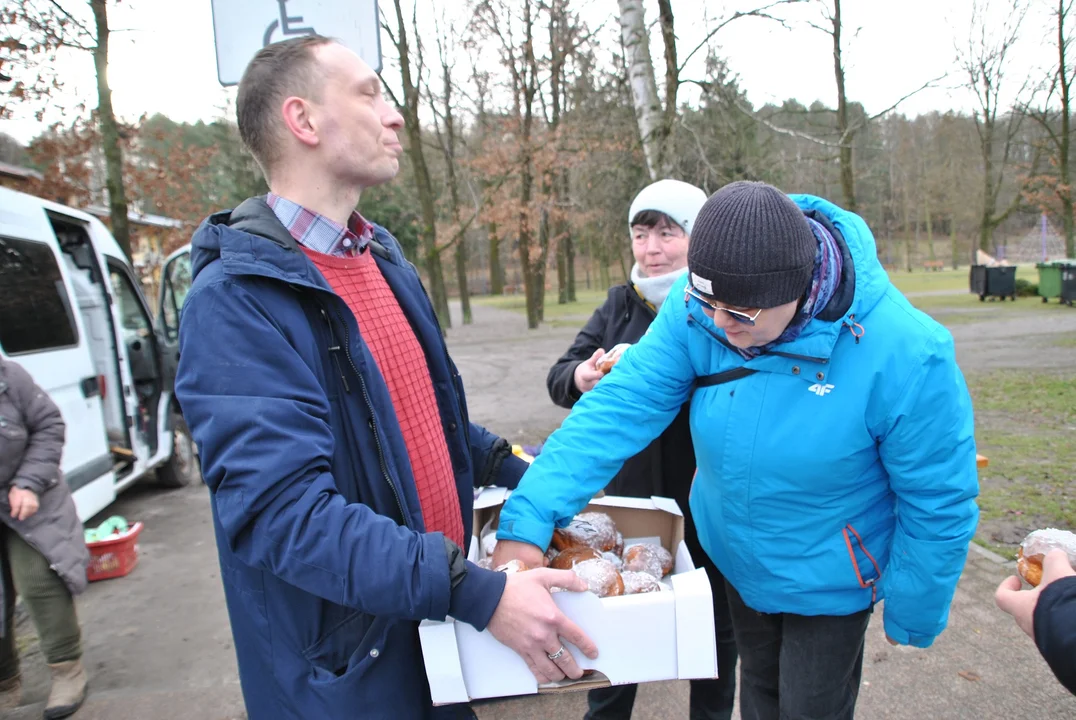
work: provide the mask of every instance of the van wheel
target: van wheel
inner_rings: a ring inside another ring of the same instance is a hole
[[[170,488],[179,488],[201,481],[200,465],[195,445],[185,421],[179,413],[173,412],[173,450],[171,458],[157,470],[157,481],[160,486]]]

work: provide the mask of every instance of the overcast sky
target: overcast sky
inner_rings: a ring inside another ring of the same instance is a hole
[[[935,109],[971,110],[973,99],[960,85],[965,80],[955,64],[957,44],[966,48],[972,0],[844,0],[846,86],[850,99],[862,102],[870,113],[878,112],[929,80],[948,73],[938,88],[926,90],[900,106],[909,116]],[[213,120],[225,113],[235,89],[222,89],[217,79],[211,0],[127,0],[113,10],[110,24],[120,32],[114,34],[109,71],[114,107],[123,118],[134,121],[141,113],[161,112],[179,121]],[[754,106],[794,98],[807,105],[816,100],[834,106],[836,94],[829,37],[804,25],[804,19],[820,19],[816,8],[802,7],[792,14],[795,26],[789,31],[772,22],[750,19],[736,21],[720,33],[716,41]],[[1055,59],[1047,0],[1032,0],[1032,10],[1025,21],[1012,75],[1016,82],[1039,74]],[[711,1],[673,0],[680,55],[685,56],[714,24],[707,19],[752,5],[744,0]],[[73,53],[59,61],[66,92],[57,104],[70,106],[80,99],[92,107],[97,102],[92,60],[88,54]],[[611,44],[618,29],[616,0],[574,0],[591,28],[604,23],[604,36]],[[0,122],[0,129],[25,142],[44,129],[29,113],[19,113],[15,119]],[[216,0],[249,5],[252,25],[262,28],[278,15],[276,0]],[[289,15],[316,12],[310,5],[353,4],[364,0],[288,0]],[[420,8],[453,7],[458,19],[466,21],[466,0],[418,0]],[[393,49],[387,37],[383,37],[385,74],[388,84],[395,85]],[[1004,19],[1006,0],[990,0],[990,16],[996,25]],[[652,52],[661,77],[661,33],[655,32]],[[702,52],[682,76],[701,79]],[[656,20],[656,2],[644,0],[648,21]],[[391,0],[381,0],[382,10],[393,12]],[[322,33],[333,34],[332,28],[316,28]],[[690,87],[680,99],[691,100]],[[425,19],[434,16],[432,10],[421,13]]]

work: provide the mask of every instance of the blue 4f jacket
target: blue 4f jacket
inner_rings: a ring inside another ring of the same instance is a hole
[[[260,197],[204,221],[192,240],[193,285],[183,311],[176,392],[200,452],[204,478],[210,490],[219,557],[246,705],[251,719],[421,718],[433,715],[417,632],[417,621],[450,615],[484,629],[503,591],[504,575],[473,566],[453,588],[446,543],[440,533],[426,534],[404,442],[385,383],[352,315]],[[423,346],[455,474],[466,537],[470,537],[475,484],[515,485],[527,465],[512,455],[506,442],[469,422],[461,379],[448,355],[433,312],[416,273],[390,235],[378,227],[372,252]]]
[[[583,398],[550,439],[501,513],[499,537],[547,546],[553,527],[565,525],[624,463],[661,432],[690,397],[691,430],[699,468],[689,501],[703,547],[750,607],[760,612],[811,615],[850,615],[885,597],[885,629],[896,642],[926,647],[942,631],[978,518],[976,460],[971,402],[947,330],[911,306],[890,282],[878,261],[872,235],[861,218],[817,197],[791,196],[806,213],[829,226],[842,246],[845,266],[837,296],[797,339],[749,361],[743,358],[699,307],[684,302],[684,281],[674,288],[647,336],[626,352],[616,369]],[[744,367],[757,372],[726,384],[695,389],[696,378]]]

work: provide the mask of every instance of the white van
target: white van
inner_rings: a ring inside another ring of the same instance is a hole
[[[201,479],[195,448],[172,390],[178,357],[177,308],[189,287],[189,253],[185,254],[187,286],[180,290],[175,276],[182,262],[168,264],[172,277],[162,278],[160,323],[157,327],[130,264],[107,228],[94,216],[62,205],[0,187],[0,354],[22,365],[61,408],[67,427],[62,469],[73,492],[80,519],[87,520],[112,503],[117,493],[154,471],[159,485],[176,488]]]

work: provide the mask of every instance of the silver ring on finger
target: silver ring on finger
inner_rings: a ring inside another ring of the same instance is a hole
[[[548,659],[552,661],[556,661],[565,653],[565,649],[562,644],[556,652],[551,654],[547,654]]]

